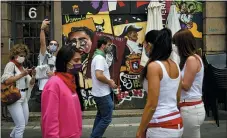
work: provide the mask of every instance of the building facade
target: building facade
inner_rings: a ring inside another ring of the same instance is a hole
[[[37,65],[37,60],[40,44],[39,39],[40,27],[43,20],[47,17],[51,22],[49,30],[46,34],[48,42],[53,38],[63,45],[66,43],[67,36],[73,27],[85,26],[96,32],[93,43],[94,43],[93,49],[94,51],[96,37],[103,35],[109,35],[114,41],[115,52],[113,54],[114,60],[111,60],[110,65],[111,75],[119,86],[115,92],[116,108],[143,108],[146,101],[146,94],[138,80],[142,67],[139,66],[141,58],[142,52],[140,51],[145,34],[147,21],[147,7],[149,3],[148,1],[120,1],[116,2],[82,1],[69,2],[61,1],[54,1],[50,2],[46,1],[39,2],[31,1],[24,2],[20,1],[14,2],[1,2],[1,70],[2,72],[8,60],[9,51],[12,46],[17,43],[25,43],[30,48],[31,54],[29,60],[32,65]],[[226,52],[226,25],[227,13],[226,9],[227,3],[219,1],[215,2],[206,2],[192,1],[185,2],[160,0],[162,11],[163,26],[165,26],[169,11],[170,6],[175,3],[179,16],[179,21],[182,27],[190,30],[196,38],[197,46],[203,49],[203,52],[207,53]],[[87,78],[81,80],[82,91],[81,91],[85,101],[85,105],[88,110],[95,108],[95,103],[91,94],[92,83],[88,76]],[[92,51],[83,59],[84,67],[83,75],[89,76],[89,57],[91,57]],[[137,36],[132,43],[133,36]],[[133,30],[131,34],[129,27]]]

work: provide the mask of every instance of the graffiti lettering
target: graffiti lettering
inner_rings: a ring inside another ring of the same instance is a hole
[[[210,28],[209,27],[208,32],[218,32],[222,30],[220,29],[214,28]]]
[[[142,88],[141,87],[141,83],[140,85],[139,76],[141,75],[132,75],[126,74],[123,72],[121,73],[120,74],[120,79],[124,87],[129,90],[134,89]]]
[[[82,96],[84,101],[85,109],[88,109],[90,107],[96,107],[96,103],[95,103],[93,95],[91,93],[91,89],[82,89],[81,92]]]
[[[164,0],[160,0],[161,6],[161,10],[162,16],[165,16],[167,12],[166,7],[166,1]],[[162,18],[163,22],[163,27],[165,24],[166,18]]]
[[[80,17],[75,17],[77,18],[73,17],[75,18],[70,18],[69,15],[66,15],[64,16],[65,20],[66,23],[70,23],[78,21],[85,19],[87,18],[85,16],[84,18],[81,14]]]

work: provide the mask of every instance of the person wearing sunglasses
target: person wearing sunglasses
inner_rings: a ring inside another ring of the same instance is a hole
[[[40,96],[43,89],[45,85],[49,79],[51,77],[54,75],[55,67],[56,55],[59,47],[59,43],[55,40],[51,40],[48,46],[46,45],[46,41],[45,32],[47,29],[50,22],[48,19],[45,19],[42,23],[41,27],[40,36],[40,53],[38,59],[38,65],[36,68],[37,73],[36,75],[36,79],[38,79],[39,91],[37,95],[38,95],[38,97],[37,99],[39,103],[41,101]]]

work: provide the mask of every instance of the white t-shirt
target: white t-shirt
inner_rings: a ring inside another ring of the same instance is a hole
[[[23,101],[25,98],[26,97],[28,101],[30,99],[31,93],[32,90],[34,85],[30,85],[31,77],[30,75],[27,75],[23,77],[16,81],[16,87],[21,90],[21,89],[25,89],[27,88],[29,89],[25,92],[21,92],[21,97],[20,101]],[[4,72],[1,78],[1,83],[3,83],[8,79],[11,77],[16,76],[20,74],[21,74],[21,72],[13,62],[9,62],[8,64],[7,62],[6,68],[5,66]]]
[[[50,71],[54,72],[55,71],[55,67],[52,69],[50,69],[49,65],[46,64],[50,62],[52,63],[50,64],[54,64],[56,60],[56,57],[55,56],[51,56],[51,54],[46,51],[45,55],[42,55],[40,52],[39,57],[39,66],[36,67],[36,78],[38,79],[39,83],[39,90],[43,90],[43,89],[45,85],[49,79],[49,77],[47,75],[48,72]],[[48,58],[45,57],[48,56]]]
[[[107,95],[111,93],[110,88],[108,84],[103,83],[98,80],[97,79],[95,75],[95,71],[98,70],[99,70],[103,71],[103,75],[108,79],[110,79],[110,77],[109,68],[107,63],[104,57],[100,55],[96,55],[93,59],[91,65],[91,69],[92,85],[92,95],[96,97],[102,97]]]

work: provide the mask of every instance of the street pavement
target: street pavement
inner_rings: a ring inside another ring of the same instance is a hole
[[[135,135],[140,122],[141,117],[122,117],[120,118],[113,118],[113,120],[111,124],[107,129],[103,137],[110,138],[135,138]],[[217,127],[217,126],[214,121],[210,120],[211,119],[207,119],[201,127],[201,132],[202,138],[227,138],[227,130],[226,125],[227,127],[227,121],[225,120],[221,120],[220,123],[220,127]],[[37,122],[29,122],[28,126],[27,126],[25,131],[24,138],[42,138],[41,133],[40,126],[40,122],[35,121]],[[94,119],[84,119],[83,122],[83,134],[82,138],[89,138],[92,128]],[[1,138],[9,138],[9,134],[13,127],[13,123],[11,122],[2,122],[1,127]]]

